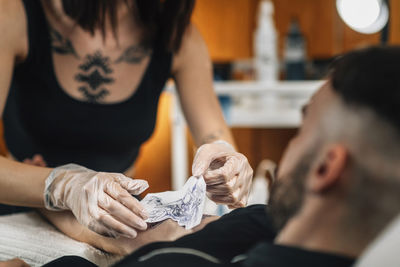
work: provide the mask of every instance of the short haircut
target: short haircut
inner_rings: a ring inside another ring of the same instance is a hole
[[[400,132],[400,46],[389,46],[391,47],[377,46],[355,51],[344,55],[334,62],[330,76],[333,89],[344,101],[347,105],[364,107],[371,110],[377,115],[388,122]]]

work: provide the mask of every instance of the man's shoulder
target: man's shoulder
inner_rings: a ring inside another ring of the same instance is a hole
[[[262,204],[254,204],[256,205],[251,205],[246,207],[240,208],[238,208],[223,216],[222,217],[242,216],[245,215],[253,214],[256,216],[260,215],[264,217],[266,216],[266,205]]]
[[[270,219],[269,215],[266,209],[266,205],[259,204],[253,205],[243,208],[238,208],[223,216],[218,220],[212,223],[217,224],[232,224],[251,225],[254,227],[258,227],[261,229],[265,228],[269,230],[270,232],[274,232],[273,226]]]

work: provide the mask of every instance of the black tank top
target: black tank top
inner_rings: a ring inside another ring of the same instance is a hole
[[[159,97],[167,79],[170,77],[172,54],[162,49],[155,43],[150,61],[138,87],[133,95],[124,101],[114,104],[101,104],[78,101],[67,94],[60,86],[55,76],[48,25],[41,4],[39,0],[23,0],[27,17],[29,45],[29,52],[26,60],[15,68],[9,94],[3,116],[5,140],[10,153],[19,161],[30,158],[35,154],[42,154],[49,167],[53,167],[72,162],[99,171],[122,172],[129,168],[137,158],[140,146],[150,137],[154,129]]]

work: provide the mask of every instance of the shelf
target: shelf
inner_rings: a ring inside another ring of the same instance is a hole
[[[315,92],[325,81],[288,81],[268,82],[246,81],[226,81],[222,82],[214,82],[215,92],[219,95],[224,95],[258,93],[276,93],[282,95],[288,94],[297,95],[302,95],[309,96]]]
[[[324,81],[297,81],[295,82],[277,82],[273,83],[257,82],[218,82],[214,84],[217,95],[222,96],[229,96],[231,100],[229,106],[223,105],[225,117],[230,127],[255,128],[297,128],[301,122],[301,115],[300,111],[317,89],[321,87]]]

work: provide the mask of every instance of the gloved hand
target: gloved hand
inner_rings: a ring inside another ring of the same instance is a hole
[[[145,180],[132,179],[118,173],[97,172],[75,164],[68,164],[56,168],[52,171],[46,181],[44,196],[45,204],[46,208],[50,210],[71,210],[79,222],[90,229],[102,235],[116,237],[120,235],[132,238],[136,237],[138,230],[144,230],[148,227],[144,221],[147,217],[146,213],[138,200],[130,194],[137,195],[148,189],[148,184]]]
[[[246,158],[243,154],[236,152],[234,148],[228,143],[224,141],[216,141],[212,143],[202,145],[197,151],[193,162],[192,169],[193,176],[203,176],[207,185],[207,194],[210,199],[217,203],[226,204],[231,208],[244,207],[247,203],[248,196],[252,181],[253,171]]]

